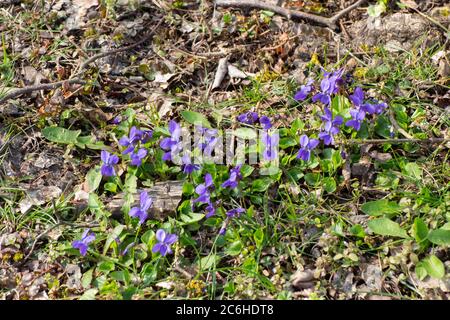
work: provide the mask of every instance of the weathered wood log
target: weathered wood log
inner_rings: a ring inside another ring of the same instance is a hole
[[[142,191],[147,191],[149,195],[153,200],[153,204],[149,211],[149,216],[153,219],[163,220],[169,216],[174,216],[177,208],[181,200],[182,194],[182,189],[183,181],[176,180],[178,181],[172,181],[156,182],[154,186],[150,188],[144,188],[137,191],[137,193],[133,194],[134,201],[132,206],[139,206],[139,196]],[[115,196],[106,203],[106,209],[111,213],[113,218],[118,218],[122,217],[123,213],[121,210],[125,202],[124,194],[120,194]]]
[[[174,216],[182,197],[182,189],[183,181],[178,180],[174,181],[155,182],[154,186],[149,188],[142,188],[132,195],[134,200],[131,206],[139,206],[139,196],[142,191],[147,191],[153,202],[152,206],[148,212],[151,219],[163,220],[169,216]],[[115,219],[121,219],[123,216],[122,208],[126,200],[125,197],[125,192],[106,199],[102,199],[103,203],[105,203],[105,209],[111,213],[111,217]],[[76,200],[72,202],[76,216],[88,208],[88,197],[86,196],[85,198]]]

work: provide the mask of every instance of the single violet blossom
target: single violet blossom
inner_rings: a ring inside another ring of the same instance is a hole
[[[123,136],[119,141],[119,145],[123,146],[127,148],[121,153],[123,154],[127,154],[132,152],[139,141],[142,139],[143,133],[142,131],[133,126],[130,130],[129,136]]]
[[[172,160],[172,155],[176,155],[180,152],[182,148],[180,139],[181,137],[181,127],[178,123],[173,120],[172,119],[169,123],[169,131],[171,135],[171,137],[164,138],[161,142],[160,145],[161,148],[167,152],[163,155],[163,160],[165,161]]]
[[[152,198],[150,198],[147,192],[143,191],[140,194],[140,206],[138,207],[134,207],[130,209],[129,214],[132,217],[139,218],[139,223],[140,225],[144,223],[148,216],[147,212],[151,206],[153,202]]]
[[[95,240],[95,234],[91,232],[90,234],[90,228],[86,228],[88,229],[85,229],[81,237],[81,240],[76,240],[72,242],[72,247],[79,250],[80,254],[83,256],[85,256],[87,252],[90,243]]]
[[[141,141],[143,143],[147,143],[153,136],[153,131],[151,130],[145,130],[144,129],[143,134]]]
[[[142,164],[142,160],[146,157],[148,152],[147,151],[145,148],[140,148],[136,153],[132,153],[130,156],[131,160],[131,165],[135,166],[139,166]]]
[[[269,161],[271,161],[277,159],[278,153],[279,136],[278,133],[273,133],[271,136],[269,133],[265,132],[262,135],[261,141],[264,145],[265,147],[263,152],[263,156],[264,160]]]
[[[207,213],[206,213],[205,217],[208,218],[213,217],[211,216],[215,215],[216,209],[211,201],[209,203],[208,201],[208,206],[205,208]]]
[[[117,155],[111,154],[107,151],[103,150],[102,152],[101,150],[101,159],[103,163],[101,167],[101,174],[104,176],[115,176],[116,174],[114,169],[114,165],[116,165],[119,161],[119,159]]]
[[[306,135],[302,135],[300,139],[300,143],[301,147],[298,153],[297,158],[301,159],[306,162],[310,160],[311,154],[311,150],[315,149],[319,143],[319,140],[315,139],[311,139]]]
[[[262,126],[264,130],[269,130],[272,126],[271,120],[266,116],[261,116],[263,117],[260,117],[259,121]]]
[[[236,188],[238,185],[239,180],[243,179],[242,178],[242,176],[240,172],[242,165],[237,165],[236,167],[230,170],[230,174],[229,178],[222,184],[223,189],[228,187],[232,189]]]
[[[182,158],[181,161],[182,159],[183,172],[187,174],[191,174],[194,171],[196,171],[200,169],[202,167],[198,164],[192,164],[191,156],[189,154],[185,154]]]
[[[359,108],[363,105],[364,99],[364,92],[361,87],[356,87],[353,94],[349,96],[350,101],[352,102],[355,107]]]
[[[241,208],[236,208],[231,210],[230,210],[227,212],[226,213],[227,217],[230,218],[239,217],[244,211],[245,213],[245,209]]]
[[[204,183],[199,185],[195,188],[195,192],[200,196],[192,201],[195,203],[196,202],[210,203],[210,191],[214,190],[214,185],[213,180],[211,174],[207,173],[204,178]]]
[[[247,124],[253,124],[258,121],[258,114],[255,112],[247,112],[238,116],[237,119],[239,122]]]
[[[221,227],[221,229],[220,229],[218,234],[221,236],[224,236],[226,233],[226,229],[227,231],[226,227]]]
[[[322,121],[324,121],[324,126],[323,131],[319,133],[319,138],[323,140],[325,145],[330,145],[334,144],[334,135],[338,134],[340,131],[339,126],[343,124],[343,119],[341,116],[337,116],[333,118],[331,110],[329,108],[325,107],[325,115],[321,116]]]
[[[365,118],[366,112],[360,109],[351,109],[350,112],[351,117],[352,115],[352,119],[346,122],[345,125],[348,127],[352,127],[357,131],[359,131],[362,123]]]
[[[314,80],[310,78],[306,84],[301,86],[299,90],[295,93],[294,98],[296,100],[301,101],[305,100],[310,93],[313,89],[313,86]]]
[[[178,239],[177,235],[173,234],[166,233],[163,229],[159,229],[156,233],[156,238],[158,242],[153,246],[152,250],[153,254],[159,252],[163,257],[167,254],[171,254],[172,252],[170,246],[178,240]]]
[[[117,125],[121,123],[122,119],[123,118],[119,115],[114,118],[113,119],[111,122],[113,124]]]
[[[125,256],[128,252],[130,248],[132,248],[135,244],[136,243],[132,242],[131,243],[127,245],[125,249],[120,253],[121,256]]]

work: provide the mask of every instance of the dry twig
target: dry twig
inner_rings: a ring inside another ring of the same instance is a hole
[[[365,3],[368,0],[359,0],[354,3],[346,8],[341,10],[331,17],[325,17],[300,11],[294,10],[289,9],[267,3],[263,1],[251,0],[216,0],[216,5],[223,7],[250,8],[272,11],[289,19],[299,19],[312,21],[322,25],[324,25],[332,29],[336,29],[338,21],[347,14],[354,9]]]
[[[156,26],[145,36],[140,40],[128,46],[109,51],[104,52],[97,54],[86,60],[80,65],[78,72],[72,75],[70,79],[56,82],[32,86],[28,86],[14,90],[8,93],[0,99],[0,106],[8,100],[16,98],[16,97],[36,91],[45,90],[50,90],[58,88],[66,84],[84,84],[87,82],[78,77],[86,70],[89,65],[93,63],[97,60],[104,57],[133,49],[134,48],[149,40],[153,37],[154,33],[158,27],[162,24],[163,20],[164,19],[160,19]]]

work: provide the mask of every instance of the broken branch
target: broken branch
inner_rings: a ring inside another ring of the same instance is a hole
[[[278,14],[283,16],[289,19],[299,19],[312,21],[326,26],[332,29],[335,29],[339,20],[351,11],[366,2],[368,0],[359,0],[353,4],[346,8],[338,12],[331,17],[325,17],[296,10],[287,9],[279,6],[266,3],[262,1],[250,0],[216,0],[216,5],[223,7],[249,8],[265,10],[271,11]]]

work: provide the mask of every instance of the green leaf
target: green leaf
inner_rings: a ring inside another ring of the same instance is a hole
[[[211,124],[209,122],[206,118],[206,117],[199,113],[198,112],[190,111],[184,110],[186,111],[181,111],[181,116],[188,122],[194,125],[200,125],[207,128],[211,128]]]
[[[415,272],[418,278],[418,279],[422,281],[428,274],[423,262],[422,261],[418,263],[417,264],[415,268]]]
[[[379,17],[382,13],[386,12],[386,5],[383,3],[379,3],[375,5],[369,5],[368,9],[367,7],[367,12],[369,16],[374,17]]]
[[[399,224],[390,220],[391,219],[385,218],[381,218],[373,220],[372,220],[368,222],[368,226],[374,233],[385,236],[391,236],[404,238],[408,238],[408,236],[405,230],[401,228]]]
[[[150,245],[150,241],[152,240],[155,235],[155,232],[152,230],[147,230],[141,237],[141,242],[147,245],[148,246]]]
[[[255,130],[250,128],[238,128],[233,131],[233,135],[239,138],[247,140],[251,140],[256,139],[257,135]]]
[[[415,218],[413,226],[413,234],[418,244],[419,243],[420,244],[421,243],[427,239],[428,233],[429,231],[427,226],[422,219],[418,218]]]
[[[127,173],[124,184],[124,191],[128,192],[129,193],[136,193],[137,191],[137,178],[135,175]]]
[[[209,269],[215,265],[219,264],[220,258],[218,255],[212,254],[213,255],[206,256],[200,259],[199,262],[199,268],[202,270]]]
[[[116,226],[111,233],[109,233],[108,237],[105,243],[103,250],[103,255],[106,255],[111,245],[120,235],[125,227],[124,225],[120,224]]]
[[[388,201],[387,199],[383,199],[381,200],[373,201],[364,203],[361,207],[361,210],[368,215],[373,216],[379,216],[384,215],[393,216],[398,213],[400,212],[401,208],[396,202]]]
[[[193,194],[195,189],[192,183],[186,181],[183,185],[182,190],[183,194],[187,196],[191,195]]]
[[[239,240],[230,244],[230,245],[226,250],[226,254],[231,255],[229,256],[234,256],[239,255],[242,249],[243,249],[243,245],[241,241]]]
[[[426,258],[422,260],[423,264],[423,266],[431,277],[439,279],[443,278],[445,274],[445,267],[441,260],[434,255],[431,255]]]
[[[336,182],[334,178],[330,177],[325,177],[323,181],[325,191],[329,193],[331,193],[335,191],[336,189]]]
[[[252,191],[257,192],[265,192],[269,187],[273,181],[269,178],[264,178],[260,179],[257,179],[253,181],[252,186]]]
[[[86,289],[90,287],[93,278],[93,274],[94,268],[90,269],[83,274],[81,281],[82,286]]]
[[[429,232],[428,236],[428,240],[433,243],[438,245],[445,246],[449,246],[450,244],[450,230],[443,229],[441,228],[442,229],[437,229],[430,232]]]
[[[261,248],[264,238],[264,233],[262,229],[263,228],[259,228],[254,232],[253,236],[257,248]]]
[[[115,280],[123,282],[126,284],[129,283],[130,279],[130,275],[128,271],[126,270],[122,270],[124,271],[115,271],[110,273],[109,276]]]
[[[289,169],[287,173],[288,177],[295,182],[299,181],[304,175],[303,170],[301,167],[294,167],[290,169]]]
[[[351,231],[352,235],[362,238],[363,238],[367,235],[366,234],[363,227],[361,225],[357,224],[355,225],[353,225],[350,229],[350,233]]]
[[[104,189],[113,193],[116,193],[117,189],[117,185],[115,183],[107,182],[109,183],[105,183],[104,188]]]
[[[98,270],[105,273],[108,273],[114,270],[115,268],[115,264],[111,261],[104,261],[100,263],[98,267]]]
[[[244,178],[251,175],[253,172],[255,168],[252,166],[245,164],[243,166],[242,164],[241,171],[242,177],[244,177]]]
[[[321,179],[321,175],[318,173],[309,173],[305,175],[305,181],[306,181],[308,185],[312,186],[316,186],[320,183]]]
[[[280,139],[279,146],[281,149],[285,149],[289,147],[295,146],[299,145],[298,144],[297,140],[291,137],[285,137]]]
[[[100,166],[96,166],[89,171],[86,176],[85,183],[85,184],[87,188],[86,192],[92,192],[96,190],[99,186],[101,182],[102,178],[101,172],[100,170]]]
[[[205,215],[204,214],[196,213],[189,213],[187,214],[182,214],[180,215],[180,219],[186,224],[192,224],[199,221],[203,219]]]
[[[95,300],[95,297],[98,292],[98,289],[94,288],[92,289],[86,290],[83,294],[79,299],[80,300]]]
[[[81,130],[76,130],[76,131],[63,128],[59,127],[47,127],[42,130],[42,132],[43,136],[50,141],[58,143],[67,144],[75,144],[77,143],[77,139],[81,132]]]
[[[404,166],[404,171],[406,175],[414,180],[420,180],[422,176],[422,168],[419,167],[416,163],[412,162],[409,163]]]

